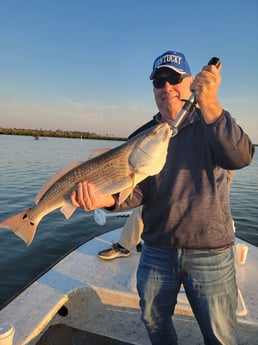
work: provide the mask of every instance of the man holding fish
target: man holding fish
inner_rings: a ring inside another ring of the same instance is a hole
[[[118,195],[105,195],[99,192],[96,186],[86,181],[79,184],[77,190],[72,193],[71,199],[74,206],[80,207],[86,211],[104,207],[116,211],[143,205],[142,215],[144,226],[142,237],[144,242],[137,274],[137,284],[143,321],[153,345],[166,345],[177,344],[177,335],[171,318],[174,311],[180,287],[182,283],[204,338],[205,344],[217,344],[232,345],[236,344],[236,330],[237,288],[235,275],[233,251],[234,237],[229,201],[229,191],[227,179],[227,171],[243,168],[251,163],[254,148],[248,136],[227,111],[223,109],[218,100],[217,95],[221,80],[220,69],[212,65],[204,66],[194,79],[184,54],[174,51],[167,51],[155,60],[150,78],[153,83],[154,96],[159,111],[152,120],[137,130],[135,134],[160,123],[171,124],[193,91],[195,94],[197,105],[181,123],[178,134],[170,139],[166,162],[161,172],[142,181],[135,188],[131,196],[120,204]]]

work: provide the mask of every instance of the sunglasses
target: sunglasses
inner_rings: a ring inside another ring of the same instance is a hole
[[[163,88],[167,82],[171,85],[175,85],[181,83],[183,79],[189,76],[189,75],[172,74],[166,77],[161,77],[154,79],[153,80],[153,86],[158,89]]]

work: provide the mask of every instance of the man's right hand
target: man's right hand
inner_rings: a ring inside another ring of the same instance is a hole
[[[76,207],[81,208],[85,211],[91,211],[99,208],[112,207],[115,203],[115,201],[112,195],[105,195],[98,192],[96,186],[88,181],[84,181],[80,183],[79,182],[77,190],[73,191],[71,195],[71,200],[72,204]]]

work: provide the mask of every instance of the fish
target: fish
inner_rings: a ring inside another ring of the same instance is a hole
[[[86,180],[96,185],[97,191],[103,194],[119,194],[119,205],[131,195],[135,186],[149,176],[157,175],[162,169],[165,164],[169,142],[171,137],[171,129],[167,123],[163,123],[152,127],[142,132],[133,138],[118,146],[95,157],[89,159],[83,162],[77,162],[71,163],[51,178],[39,191],[35,199],[35,206],[27,209],[11,217],[0,222],[0,228],[6,228],[12,231],[19,237],[29,246],[33,240],[38,226],[43,217],[57,209],[63,213],[66,219],[70,218],[76,209],[72,204],[70,198],[72,191],[77,189],[78,183]]]

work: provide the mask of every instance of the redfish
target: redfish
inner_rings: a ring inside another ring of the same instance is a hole
[[[24,240],[27,245],[30,245],[35,235],[39,223],[44,216],[53,211],[59,208],[68,220],[76,209],[71,203],[70,196],[72,191],[76,188],[78,183],[85,180],[95,184],[98,191],[104,194],[115,194],[119,193],[119,203],[122,203],[132,192],[136,185],[149,176],[157,175],[162,169],[166,160],[168,146],[171,135],[171,130],[168,124],[164,123],[148,129],[129,140],[123,144],[96,157],[83,162],[72,163],[49,180],[41,189],[35,199],[35,206],[19,213],[7,219],[0,222],[0,227],[7,228],[14,232],[17,236]]]

